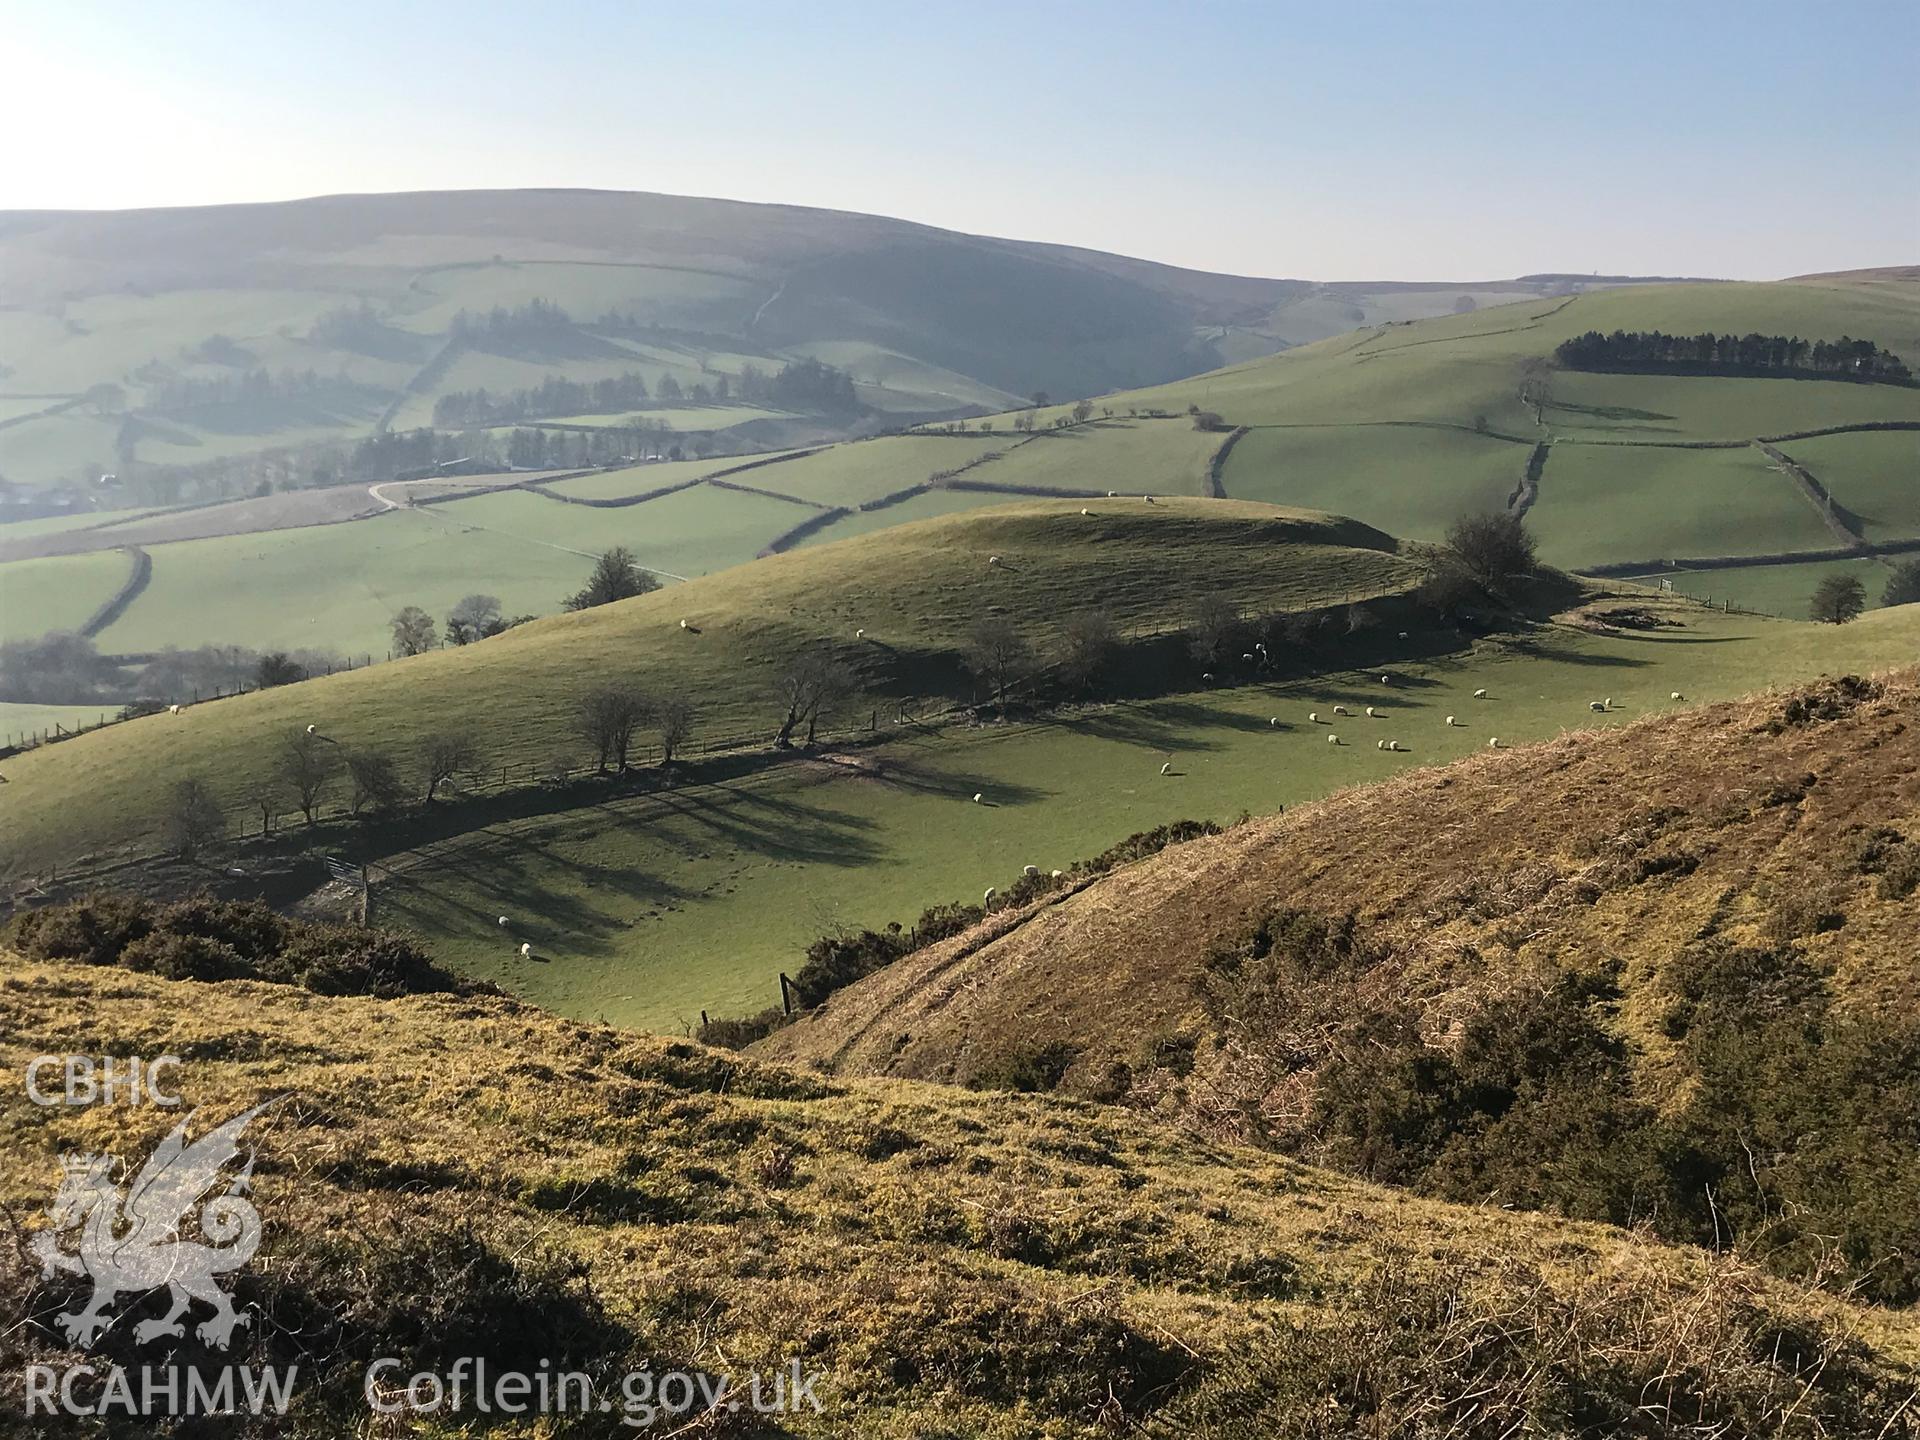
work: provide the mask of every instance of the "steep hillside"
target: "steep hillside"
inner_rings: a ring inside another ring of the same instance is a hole
[[[1201,1127],[1461,1199],[1481,1197],[1618,1220],[1647,1219],[1665,1234],[1708,1241],[1724,1228],[1803,1271],[1831,1261],[1867,1291],[1906,1303],[1920,1297],[1920,1238],[1910,1212],[1882,1202],[1920,1186],[1909,1137],[1920,1118],[1920,1010],[1912,940],[1920,901],[1920,678],[1910,671],[1876,680],[1843,678],[1407,774],[1172,849],[1089,884],[1061,887],[856,982],[758,1046],[768,1056],[832,1070],[1047,1088],[1126,1099]]]
[[[364,1375],[374,1357],[395,1357],[401,1377],[469,1361],[463,1411],[414,1422],[509,1436],[611,1434],[623,1417],[700,1434],[1031,1437],[1404,1435],[1437,1422],[1459,1437],[1628,1434],[1902,1435],[1920,1341],[1910,1320],[1769,1281],[1742,1263],[1662,1246],[1623,1231],[1424,1201],[1069,1100],[967,1093],[903,1082],[827,1080],[674,1041],[638,1038],[483,997],[326,998],[286,984],[168,980],[106,966],[0,958],[0,1060],[16,1074],[36,1054],[116,1050],[186,1057],[169,1081],[193,1112],[193,1133],[279,1096],[248,1130],[250,1187],[265,1239],[233,1286],[250,1319],[225,1362],[300,1366],[291,1413],[269,1433],[332,1437],[370,1425]],[[181,1112],[11,1104],[0,1115],[0,1202],[36,1240],[68,1152],[147,1156]],[[54,1319],[78,1294],[10,1250],[0,1269],[10,1323],[0,1334],[7,1404],[17,1407],[26,1364],[206,1364],[208,1353],[186,1341],[134,1344],[132,1324],[157,1302],[126,1298],[91,1358],[69,1352]],[[620,1376],[644,1366],[745,1382],[798,1363],[818,1404],[764,1423],[743,1415],[630,1411]],[[547,1419],[474,1414],[475,1359],[489,1371],[583,1372],[605,1406]],[[244,1419],[222,1433],[268,1433]]]
[[[783,709],[777,680],[798,653],[813,651],[843,661],[860,677],[867,700],[841,704],[833,721],[842,727],[883,707],[937,712],[970,693],[960,657],[976,621],[1001,615],[1031,641],[1053,640],[1065,615],[1103,605],[1128,638],[1177,629],[1201,596],[1227,592],[1246,613],[1309,609],[1411,591],[1425,571],[1382,532],[1329,515],[1171,497],[1161,500],[1025,501],[767,558],[618,605],[534,622],[484,642],[125,723],[20,756],[7,764],[5,868],[14,871],[136,839],[151,843],[171,786],[190,775],[204,777],[236,818],[251,811],[288,737],[310,727],[344,750],[379,748],[409,766],[431,739],[455,732],[472,740],[478,769],[526,785],[581,758],[574,711],[579,697],[598,683],[625,678],[686,697],[697,709],[700,741],[750,743],[772,738]]]

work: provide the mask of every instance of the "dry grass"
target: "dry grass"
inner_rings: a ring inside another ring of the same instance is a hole
[[[35,1053],[180,1054],[184,1100],[217,1118],[279,1093],[293,1098],[259,1122],[255,1195],[268,1229],[247,1293],[261,1309],[256,1354],[300,1353],[317,1386],[298,1433],[351,1434],[361,1357],[390,1352],[432,1360],[463,1335],[504,1359],[516,1344],[550,1344],[618,1366],[640,1358],[739,1374],[798,1355],[827,1373],[826,1414],[795,1433],[872,1436],[1072,1436],[1116,1433],[1155,1415],[1279,1414],[1293,1428],[1242,1433],[1383,1434],[1362,1392],[1384,1365],[1397,1377],[1391,1414],[1461,1415],[1471,1371],[1444,1365],[1465,1325],[1500,1329],[1501,1375],[1524,1369],[1542,1434],[1573,1433],[1571,1407],[1645,1377],[1712,1394],[1704,1412],[1722,1425],[1644,1433],[1825,1435],[1892,1414],[1920,1345],[1911,1322],[1802,1292],[1613,1230],[1422,1201],[1066,1099],[973,1094],[898,1081],[829,1081],[692,1045],[563,1022],[501,999],[325,999],[282,985],[170,982],[114,970],[0,960],[0,1065],[15,1073]],[[0,1205],[34,1229],[67,1150],[145,1155],[174,1117],[129,1109],[51,1110],[16,1104],[0,1117]],[[1443,1284],[1476,1296],[1471,1306],[1416,1307],[1387,1325],[1379,1285]],[[49,1349],[30,1326],[8,1331],[0,1372]],[[1274,1355],[1316,1357],[1278,1392],[1257,1362]],[[0,1286],[17,1300],[29,1277],[0,1264]],[[1765,1339],[1806,1337],[1790,1355],[1767,1351]],[[1724,1419],[1764,1413],[1781,1422],[1750,1428]],[[1526,1313],[1513,1313],[1514,1276],[1525,1276]],[[1459,1435],[1507,1433],[1456,1422]]]

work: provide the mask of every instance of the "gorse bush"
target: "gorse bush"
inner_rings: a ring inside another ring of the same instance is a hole
[[[21,913],[0,934],[6,943],[30,958],[126,968],[167,978],[212,981],[242,979],[297,985],[321,994],[388,996],[421,993],[496,993],[491,986],[463,980],[439,968],[415,940],[394,931],[287,919],[257,901],[225,901],[202,895],[164,904],[133,897],[103,894]]]
[[[1920,1301],[1920,1147],[1920,1007],[1836,1007],[1825,977],[1786,942],[1751,948],[1715,938],[1689,945],[1663,972],[1659,1026],[1674,1048],[1666,1081],[1656,1088],[1651,1065],[1623,1038],[1612,976],[1553,971],[1449,997],[1443,1013],[1402,991],[1397,967],[1353,925],[1284,909],[1266,918],[1242,945],[1213,957],[1198,985],[1212,1053],[1201,1061],[1185,1050],[1178,1071],[1152,1063],[1133,1088],[1136,1102],[1174,1104],[1214,1128],[1301,1157],[1461,1203],[1496,1202],[1619,1224],[1648,1224],[1662,1237],[1716,1247],[1736,1245],[1787,1275],[1827,1275],[1887,1304]],[[1910,845],[1871,842],[1885,880],[1904,885]]]

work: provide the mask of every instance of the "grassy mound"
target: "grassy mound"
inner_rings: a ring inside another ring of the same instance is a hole
[[[469,1356],[530,1372],[542,1356],[607,1386],[639,1364],[739,1377],[801,1360],[825,1409],[786,1418],[791,1435],[1089,1437],[1137,1425],[1164,1434],[1401,1434],[1415,1416],[1444,1416],[1460,1436],[1505,1435],[1521,1416],[1544,1434],[1731,1432],[1810,1437],[1896,1427],[1920,1341],[1909,1320],[1778,1284],[1736,1263],[1646,1243],[1620,1231],[1419,1200],[1070,1100],[968,1093],[901,1082],[825,1080],[703,1048],[568,1024],[492,998],[341,999],[247,981],[197,986],[79,964],[0,960],[0,1062],[115,1045],[184,1056],[177,1088],[209,1118],[288,1096],[249,1130],[264,1244],[237,1292],[254,1313],[240,1360],[301,1364],[296,1416],[279,1434],[339,1435],[365,1415],[360,1386],[369,1356],[399,1356],[407,1373]],[[0,1119],[0,1199],[31,1233],[70,1150],[145,1155],[176,1118],[150,1110],[10,1107]],[[50,1318],[73,1298],[10,1255],[0,1265],[5,1302],[26,1319],[0,1337],[7,1387],[27,1362],[64,1360]],[[466,1413],[443,1420],[531,1436],[533,1421]],[[149,1304],[135,1299],[102,1345],[112,1358]],[[151,1345],[144,1364],[189,1365],[198,1352]],[[721,1416],[681,1416],[700,1433],[735,1433]],[[561,1424],[559,1433],[607,1433],[598,1415]]]
[[[599,683],[620,678],[689,697],[700,712],[695,740],[772,738],[782,711],[774,681],[799,650],[818,649],[850,664],[864,679],[871,711],[905,699],[924,710],[969,693],[959,657],[972,624],[999,615],[1036,640],[1052,640],[1067,614],[1104,605],[1129,635],[1176,628],[1202,595],[1225,592],[1249,613],[1319,608],[1413,589],[1423,574],[1385,534],[1337,517],[1260,505],[1167,501],[1026,501],[767,559],[619,605],[532,623],[485,642],[112,727],[8,762],[6,869],[15,873],[124,842],[152,843],[171,786],[190,775],[204,778],[235,819],[249,812],[286,738],[310,726],[345,750],[382,749],[407,769],[431,739],[453,732],[472,738],[481,771],[522,784],[584,756],[573,726],[577,697]]]

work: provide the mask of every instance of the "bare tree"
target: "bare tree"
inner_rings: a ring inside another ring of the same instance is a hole
[[[502,628],[500,600],[491,595],[475,593],[462,598],[450,611],[445,628],[445,637],[448,643],[463,646],[496,633]]]
[[[597,687],[582,697],[576,710],[576,725],[579,733],[595,751],[598,773],[605,773],[611,768],[625,772],[634,734],[651,714],[652,708],[647,696],[635,686],[624,682],[616,682]]]
[[[691,735],[695,722],[695,711],[691,702],[682,695],[670,695],[659,700],[653,707],[653,722],[660,741],[662,766],[671,765],[678,751]]]
[[[1446,544],[1458,561],[1475,580],[1495,595],[1505,595],[1512,583],[1531,577],[1537,568],[1536,543],[1521,517],[1510,511],[1463,515],[1448,528]]]
[[[276,769],[279,778],[292,793],[307,824],[315,823],[318,806],[335,773],[337,759],[332,743],[308,730],[295,730],[287,735],[280,749]]]
[[[428,738],[422,750],[422,767],[426,779],[425,802],[431,804],[441,786],[473,773],[477,768],[477,751],[471,738],[464,733],[448,732]]]
[[[1209,667],[1222,664],[1240,648],[1246,632],[1246,625],[1237,607],[1223,594],[1204,595],[1196,604],[1188,628],[1188,649],[1196,663]]]
[[[172,790],[165,819],[165,833],[172,852],[181,860],[192,860],[207,846],[220,838],[226,829],[224,816],[208,785],[199,777],[188,777],[176,783]]]
[[[586,586],[562,602],[568,611],[578,611],[650,593],[660,588],[658,579],[651,573],[638,567],[632,552],[624,547],[614,547],[600,556]]]
[[[776,692],[786,712],[774,741],[776,746],[785,747],[792,745],[794,732],[804,724],[806,733],[805,744],[812,745],[819,722],[830,718],[856,694],[859,688],[859,679],[851,667],[829,655],[809,652],[797,656],[776,678]]]
[[[1063,678],[1073,690],[1084,692],[1119,651],[1121,643],[1118,627],[1110,611],[1103,607],[1070,614],[1061,626],[1061,667]]]
[[[1544,425],[1544,410],[1552,401],[1552,384],[1557,368],[1553,360],[1546,356],[1531,356],[1522,363],[1519,399],[1532,410],[1536,424]]]
[[[1032,668],[1033,656],[1032,647],[1011,622],[1003,617],[982,617],[970,630],[966,644],[965,663],[968,670],[988,686],[1003,721],[1006,716],[1006,691]]]
[[[397,656],[414,656],[432,648],[435,635],[435,623],[432,616],[418,606],[407,606],[394,615],[391,622],[392,645]]]
[[[1084,423],[1090,418],[1093,412],[1093,404],[1088,400],[1083,398],[1074,405],[1071,412],[1072,419],[1076,423]]]
[[[388,753],[372,750],[347,752],[346,763],[351,785],[351,814],[358,816],[365,812],[382,813],[398,807],[405,797],[405,788],[394,759]]]

